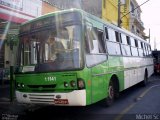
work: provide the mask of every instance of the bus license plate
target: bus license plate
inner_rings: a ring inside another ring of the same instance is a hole
[[[54,103],[57,104],[69,104],[68,99],[54,99]]]

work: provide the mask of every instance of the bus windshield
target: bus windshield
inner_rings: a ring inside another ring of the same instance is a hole
[[[22,70],[22,72],[39,72],[56,71],[67,70],[78,69],[82,67],[81,52],[81,24],[73,20],[71,21],[57,21],[51,24],[50,26],[46,27],[42,27],[34,29],[29,30],[31,31],[20,35],[19,53],[18,60],[18,65],[20,66],[24,66]],[[31,67],[26,69],[25,65],[26,66],[33,66]]]

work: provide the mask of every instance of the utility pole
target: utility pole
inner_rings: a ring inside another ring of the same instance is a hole
[[[118,24],[118,27],[121,27],[121,10],[120,12],[121,8],[121,0],[118,0],[118,22],[117,20]]]

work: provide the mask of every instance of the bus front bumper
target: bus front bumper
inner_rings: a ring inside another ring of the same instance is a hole
[[[45,104],[52,105],[69,106],[86,106],[86,90],[74,90],[74,91],[66,93],[31,93],[16,91],[16,95],[17,101],[21,103],[36,104]]]

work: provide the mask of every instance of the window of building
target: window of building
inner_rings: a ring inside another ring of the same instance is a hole
[[[138,34],[141,32],[137,29],[136,33],[137,31],[137,35]]]
[[[134,5],[131,1],[130,6],[131,4],[131,13],[134,13],[134,8],[135,10]]]
[[[135,29],[133,25],[132,26],[132,30],[130,30],[134,33],[135,33]]]

